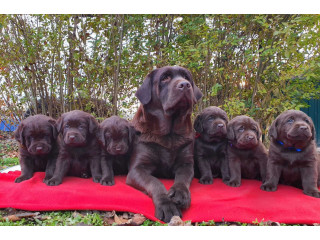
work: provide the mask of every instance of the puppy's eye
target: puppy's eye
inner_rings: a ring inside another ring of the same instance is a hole
[[[244,127],[242,127],[237,130],[240,132],[244,132]]]
[[[65,125],[65,129],[69,129],[71,127],[69,125]]]
[[[214,120],[214,116],[211,116],[207,119],[210,121]]]
[[[293,123],[294,121],[294,119],[293,118],[289,118],[287,121],[287,123]]]
[[[80,129],[84,129],[84,126],[81,125],[77,128]]]
[[[184,79],[189,80],[190,80],[188,75],[186,74],[184,74],[183,77]]]
[[[307,119],[305,119],[305,122],[309,124],[311,122]]]

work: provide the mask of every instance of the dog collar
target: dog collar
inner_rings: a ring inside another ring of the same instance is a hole
[[[301,149],[299,149],[294,147],[289,147],[286,149],[295,151],[300,152],[303,150]],[[278,140],[277,139],[277,143],[281,145],[282,147],[284,144],[284,143]]]
[[[199,132],[198,134],[196,131],[195,135],[195,139],[199,138],[201,136]]]

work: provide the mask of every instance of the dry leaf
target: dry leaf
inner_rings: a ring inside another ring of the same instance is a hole
[[[115,221],[117,223],[115,224],[122,225],[126,224],[131,223],[131,219],[129,220],[123,219],[122,217],[118,217],[115,213],[114,218]]]
[[[38,216],[40,213],[41,212],[25,212],[21,213],[15,214],[16,216],[21,218],[34,217]]]
[[[11,221],[13,222],[18,221],[22,219],[20,218],[15,215],[11,215],[1,218],[5,221],[7,221],[7,218],[10,222]]]
[[[143,223],[146,219],[147,218],[140,214],[135,214],[132,219],[132,222],[135,224],[139,225],[143,224]]]
[[[115,218],[110,218],[106,217],[105,219],[104,217],[104,225],[111,225],[115,222],[114,219]]]
[[[184,226],[184,223],[179,216],[173,216],[168,224],[168,226]]]

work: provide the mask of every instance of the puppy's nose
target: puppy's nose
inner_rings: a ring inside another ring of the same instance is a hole
[[[249,135],[248,134],[247,139],[251,140],[255,138],[253,137],[255,136]]]
[[[119,152],[120,150],[121,152],[122,148],[121,146],[117,146],[116,145],[115,150]]]
[[[74,135],[70,135],[69,138],[70,141],[72,141],[76,138],[75,137]]]
[[[216,126],[219,128],[225,127],[224,126],[224,124],[221,123]]]
[[[186,81],[183,81],[181,82],[177,85],[178,89],[182,90],[191,88],[191,86],[190,82]]]
[[[306,126],[300,126],[299,129],[302,130],[307,130],[308,127]]]
[[[36,152],[40,153],[41,152],[42,152],[43,147],[39,146],[37,147],[36,148]]]

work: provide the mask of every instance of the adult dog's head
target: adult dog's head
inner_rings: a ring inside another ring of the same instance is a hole
[[[194,128],[197,133],[200,134],[200,138],[207,142],[218,142],[227,137],[227,131],[228,117],[225,111],[219,108],[219,107],[212,106],[204,109],[196,118],[194,124]]]
[[[251,118],[247,116],[243,115],[234,118],[230,121],[227,126],[227,135],[228,139],[233,146],[239,149],[251,149],[257,146],[258,146],[261,135],[261,130],[258,123]]]
[[[190,72],[185,68],[177,66],[168,66],[153,70],[150,74],[148,74],[143,83],[137,91],[135,96],[140,100],[141,104],[133,120],[133,123],[136,129],[141,132],[147,132],[159,135],[165,135],[170,132],[174,132],[177,134],[183,134],[186,132],[192,132],[191,114],[193,105],[202,97],[202,93],[194,83]]]
[[[135,134],[135,130],[128,121],[117,116],[113,116],[106,119],[100,124],[99,131],[97,134],[99,142],[108,153],[112,155],[122,155],[127,153],[133,141]]]
[[[149,73],[140,88],[137,90],[136,95],[137,97],[144,106],[152,105],[152,109],[163,109],[165,115],[172,115],[178,112],[189,112],[192,110],[192,106],[202,97],[202,94],[198,88],[194,83],[191,74],[187,69],[177,66],[168,66],[156,69]]]
[[[73,147],[77,147],[86,146],[90,140],[94,137],[98,128],[98,123],[93,116],[88,113],[79,110],[75,110],[63,114],[57,121],[57,124],[56,124],[58,132],[62,134],[64,143],[68,146]]]
[[[24,148],[32,155],[44,155],[49,153],[54,145],[58,134],[55,125],[56,121],[53,119],[44,115],[39,114],[37,115],[28,117],[21,122],[18,128],[15,132],[15,138],[21,145]]]
[[[312,119],[305,114],[301,111],[295,110],[287,110],[278,116],[274,121],[269,129],[269,138],[274,141],[278,142],[285,147],[294,147],[300,149],[306,147],[310,142],[310,141],[315,139],[315,128]]]

